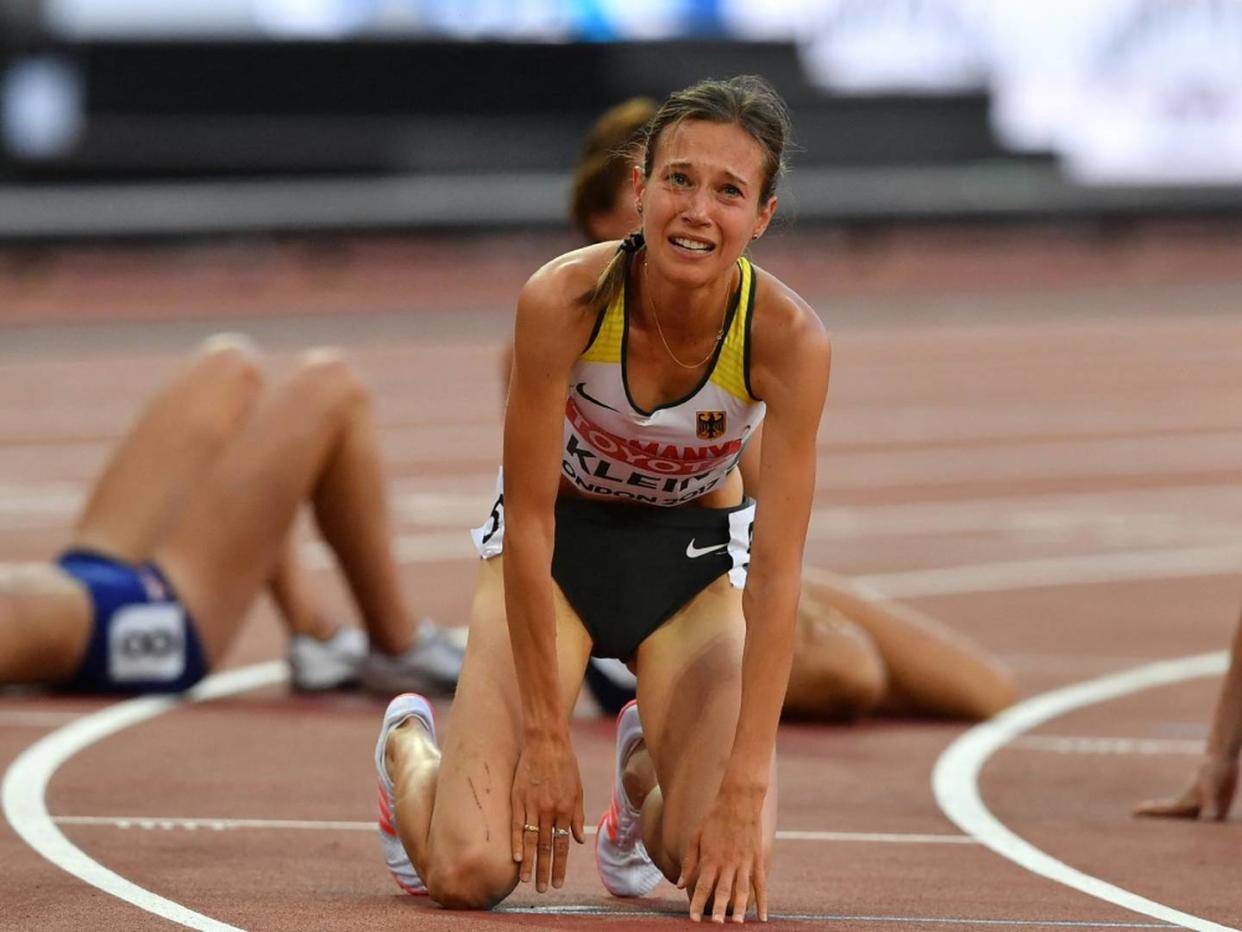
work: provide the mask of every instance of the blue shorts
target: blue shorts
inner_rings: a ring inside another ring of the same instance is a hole
[[[85,587],[93,604],[93,625],[86,654],[75,675],[60,688],[82,692],[168,693],[186,690],[207,675],[207,664],[194,624],[161,571],[151,562],[137,567],[90,550],[77,549],[64,552],[56,564]]]

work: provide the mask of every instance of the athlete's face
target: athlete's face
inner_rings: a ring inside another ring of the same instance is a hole
[[[775,210],[776,197],[759,202],[764,180],[764,153],[759,143],[738,125],[687,119],[664,130],[656,141],[650,178],[635,170],[634,194],[643,207],[643,224],[650,264],[671,278],[700,283],[728,272],[749,242],[765,230]]]

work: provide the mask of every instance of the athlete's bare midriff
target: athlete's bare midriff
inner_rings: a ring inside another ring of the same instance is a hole
[[[622,497],[593,495],[586,493],[563,475],[560,480],[558,495],[595,501],[603,501],[640,507],[679,508],[731,508],[743,503],[743,486],[740,470],[734,467],[718,487],[692,500],[675,505],[659,506],[629,500]]]

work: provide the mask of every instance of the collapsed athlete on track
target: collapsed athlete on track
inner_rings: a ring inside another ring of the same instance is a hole
[[[1219,692],[1204,755],[1185,789],[1176,796],[1146,801],[1135,807],[1135,815],[1145,816],[1223,821],[1227,818],[1237,790],[1239,775],[1239,755],[1242,751],[1242,617],[1240,619],[1232,641],[1229,666]]]
[[[814,487],[816,436],[828,384],[830,345],[818,317],[799,297],[742,255],[772,220],[788,125],[784,101],[760,78],[703,82],[668,98],[651,121],[642,169],[634,171],[632,194],[643,217],[642,234],[568,253],[538,270],[518,297],[513,373],[505,422],[503,494],[476,540],[482,555],[465,663],[441,753],[426,700],[408,694],[393,701],[385,716],[375,754],[381,782],[381,834],[389,867],[403,886],[455,908],[491,908],[523,880],[542,890],[563,884],[571,838],[583,841],[582,790],[569,735],[569,716],[591,653],[630,660],[637,672],[638,702],[620,718],[615,799],[597,834],[597,862],[606,887],[618,895],[642,895],[664,876],[688,889],[691,919],[742,919],[753,901],[760,919],[768,917],[767,876],[775,819],[774,745],[795,627],[802,553]],[[766,413],[766,435],[758,479],[762,510],[745,496],[735,461]],[[642,746],[650,753],[655,781],[623,780],[629,757]]]
[[[90,692],[177,692],[193,686],[223,657],[254,598],[268,586],[291,630],[306,641],[333,640],[333,629],[315,603],[290,545],[290,530],[301,504],[311,502],[319,528],[342,568],[370,638],[371,652],[358,658],[362,674],[377,691],[407,688],[451,689],[461,657],[431,625],[418,625],[407,605],[392,556],[383,479],[368,393],[350,368],[331,351],[310,351],[291,375],[264,395],[257,354],[242,337],[211,338],[181,373],[151,399],[93,487],[67,548],[56,563],[0,565],[0,685],[34,683]],[[294,684],[315,689],[341,677],[342,656],[321,657],[293,654]]]
[[[1017,689],[1008,671],[974,642],[910,606],[864,593],[848,579],[817,569],[804,572],[790,679],[784,702],[784,715],[804,720],[840,721],[875,712],[907,716],[936,716],[978,720],[996,714],[1015,700]],[[632,191],[632,167],[641,160],[642,133],[656,111],[656,102],[636,96],[609,108],[595,121],[576,163],[570,199],[570,223],[588,242],[619,241],[641,226]],[[602,710],[616,715],[634,695],[634,676],[621,662],[593,656],[586,669],[586,683]],[[762,430],[760,426],[747,445],[740,466],[748,493],[758,498],[748,479],[758,475]],[[511,351],[505,355],[505,377],[511,368]]]

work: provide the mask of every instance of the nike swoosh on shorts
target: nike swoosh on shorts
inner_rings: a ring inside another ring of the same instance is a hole
[[[695,559],[705,555],[723,550],[729,547],[727,543],[702,548],[696,547],[695,540],[694,539],[688,544],[685,552],[687,557],[691,559]]]

